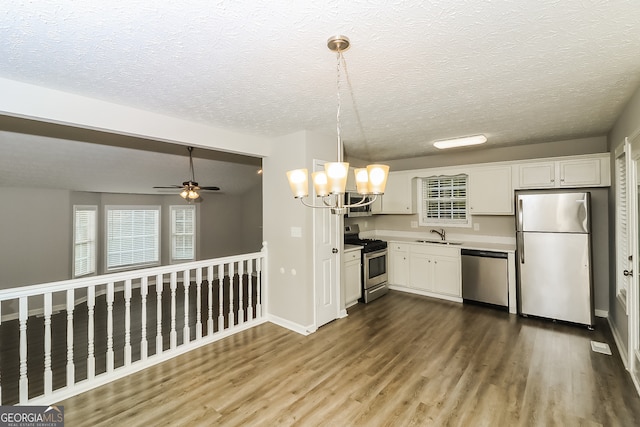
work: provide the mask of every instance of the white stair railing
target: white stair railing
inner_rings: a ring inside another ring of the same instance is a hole
[[[266,243],[261,252],[57,282],[0,290],[0,337],[17,337],[16,343],[4,338],[0,344],[0,404],[50,404],[122,377],[190,350],[265,322],[261,306],[266,284],[262,269],[265,264],[267,254]]]

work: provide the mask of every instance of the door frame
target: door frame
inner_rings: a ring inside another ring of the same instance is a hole
[[[632,258],[631,266],[633,274],[629,282],[627,291],[628,337],[628,353],[629,369],[636,385],[640,385],[640,259],[640,239],[638,235],[640,228],[638,222],[640,218],[640,196],[638,192],[640,188],[640,129],[631,137],[625,139],[625,144],[629,149],[628,172],[627,176],[629,185],[627,190],[628,204],[628,227],[630,254]]]

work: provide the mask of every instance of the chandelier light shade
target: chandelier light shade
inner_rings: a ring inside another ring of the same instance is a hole
[[[305,202],[304,198],[308,196],[308,169],[296,169],[287,172],[287,177],[294,197],[299,199],[306,206],[314,208],[330,208],[334,214],[344,214],[349,207],[369,205],[375,201],[378,195],[384,194],[389,169],[388,165],[375,164],[369,165],[365,168],[359,168],[355,169],[356,192],[367,196],[355,205],[344,205],[344,197],[349,170],[349,163],[343,161],[343,143],[341,137],[340,113],[341,109],[340,94],[340,72],[342,63],[344,59],[342,53],[350,47],[350,40],[345,36],[336,36],[330,38],[327,43],[328,48],[337,54],[337,161],[325,163],[324,170],[311,173],[316,197],[322,198],[322,204],[318,205]],[[332,200],[328,197],[335,196]]]
[[[287,176],[290,186],[295,198],[302,198],[308,196],[308,173],[307,169],[295,169],[287,172]]]

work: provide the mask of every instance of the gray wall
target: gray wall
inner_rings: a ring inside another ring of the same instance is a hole
[[[73,205],[98,205],[98,230],[97,267],[100,274],[104,273],[104,205],[158,205],[162,207],[161,263],[165,265],[170,263],[170,235],[169,206],[185,203],[176,195],[145,195],[75,192],[63,190],[0,187],[0,198],[5,201],[0,206],[0,235],[2,239],[0,246],[0,289],[70,279],[72,274]],[[202,203],[196,205],[198,210],[197,239],[197,260],[260,251],[262,217],[261,206],[250,209],[244,208],[252,203],[261,203],[261,198],[255,199],[255,192],[261,190],[259,185],[245,195],[208,194]]]
[[[625,349],[621,349],[622,352],[628,349],[628,322],[629,320],[624,307],[617,299],[616,295],[615,246],[615,186],[612,186],[609,199],[609,214],[611,218],[609,226],[609,231],[611,238],[609,257],[611,266],[610,275],[610,289],[609,298],[611,302],[610,306],[609,319],[619,339],[621,339]],[[624,142],[625,137],[630,137],[640,130],[640,87],[632,97],[622,112],[608,136],[608,141],[609,151],[613,152],[618,145]],[[614,182],[615,164],[615,159],[612,158],[611,170],[612,172],[612,182]]]

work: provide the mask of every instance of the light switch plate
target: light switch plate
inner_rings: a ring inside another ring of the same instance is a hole
[[[302,237],[302,231],[301,227],[291,227],[291,237],[295,237],[300,238]]]
[[[416,221],[411,221],[410,226],[411,224],[411,228],[418,228],[418,222]]]

